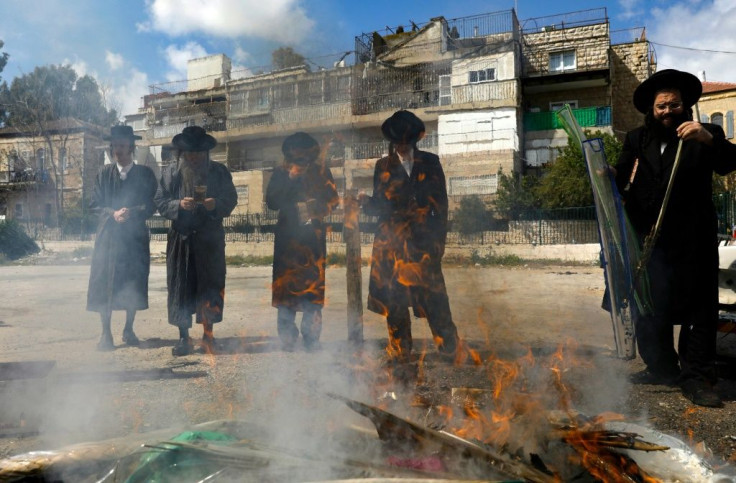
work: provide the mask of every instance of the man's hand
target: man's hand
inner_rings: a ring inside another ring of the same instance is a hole
[[[707,130],[697,121],[688,121],[681,124],[677,129],[677,134],[683,141],[692,140],[703,143],[708,145],[712,145],[713,137],[711,133]]]
[[[181,209],[188,211],[192,211],[196,208],[196,203],[193,197],[186,197],[181,199],[179,205]]]
[[[113,216],[116,222],[120,223],[124,223],[125,222],[129,219],[130,215],[130,211],[125,207],[113,212]]]
[[[207,211],[211,211],[215,209],[216,203],[216,202],[215,198],[205,198],[203,202],[204,207]]]

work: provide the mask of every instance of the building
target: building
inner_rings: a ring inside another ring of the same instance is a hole
[[[710,82],[704,80],[704,74],[701,78],[703,86],[703,92],[697,105],[698,112],[701,122],[706,122],[717,124],[722,127],[726,135],[727,139],[734,140],[734,113],[736,110],[736,84],[723,82]]]
[[[314,70],[305,65],[233,80],[229,59],[223,54],[190,61],[187,81],[154,86],[138,112],[127,117],[159,164],[167,163],[169,140],[189,124],[201,125],[219,140],[211,159],[229,165],[240,196],[236,213],[260,213],[263,209],[263,194],[271,169],[282,162],[280,147],[284,137],[296,131],[307,131],[320,141],[339,190],[371,190],[374,161],[388,152],[379,127],[396,109],[410,109],[426,122],[427,135],[419,147],[441,156],[452,203],[467,195],[479,195],[491,200],[496,191],[499,172],[520,174],[553,161],[558,147],[567,143],[567,137],[555,121],[554,110],[569,102],[582,126],[622,133],[642,122],[630,101],[634,88],[654,70],[653,53],[641,29],[625,32],[624,42],[611,32],[605,8],[519,22],[513,10],[448,20],[438,16],[424,24],[356,36],[353,66],[336,61],[334,68]]]

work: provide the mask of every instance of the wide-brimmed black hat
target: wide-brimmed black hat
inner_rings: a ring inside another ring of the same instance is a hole
[[[666,69],[655,73],[639,85],[636,89],[633,96],[633,102],[635,106],[640,112],[645,114],[652,108],[656,93],[664,89],[677,89],[680,93],[682,101],[686,108],[692,107],[698,100],[702,93],[702,83],[697,77],[689,73],[672,69]]]
[[[412,144],[417,142],[425,131],[425,125],[416,115],[409,111],[404,110],[397,111],[383,123],[381,129],[384,136],[387,140],[396,143]]]
[[[198,126],[189,126],[184,128],[182,132],[174,136],[171,142],[174,148],[183,151],[190,151],[195,152],[204,151],[208,151],[216,146],[217,142],[215,138],[207,134],[203,128]]]
[[[114,139],[129,139],[133,140],[142,139],[141,136],[135,135],[131,126],[123,125],[117,125],[111,127],[110,136],[104,136],[103,139],[108,141]]]
[[[314,161],[319,155],[320,151],[320,147],[318,143],[312,136],[305,132],[297,132],[285,138],[282,147],[282,151],[287,161],[293,162],[300,165],[306,165]],[[293,150],[300,150],[301,156],[294,157]]]

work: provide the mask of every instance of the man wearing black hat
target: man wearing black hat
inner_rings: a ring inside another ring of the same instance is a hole
[[[178,161],[163,172],[155,198],[159,213],[173,222],[167,236],[167,263],[168,317],[169,323],[179,328],[179,341],[172,350],[174,357],[190,354],[193,348],[189,333],[192,323],[192,314],[196,314],[196,322],[203,325],[202,350],[209,353],[214,351],[213,324],[221,321],[223,316],[226,268],[225,261],[225,238],[222,218],[229,216],[237,204],[237,195],[231,175],[226,166],[209,160],[209,152],[216,144],[216,140],[198,126],[188,126],[171,140]]]
[[[382,124],[383,136],[390,141],[389,155],[377,161],[374,172],[372,197],[362,194],[359,198],[366,212],[379,217],[374,239],[367,309],[386,316],[389,335],[388,354],[397,361],[409,361],[413,347],[410,315],[407,307],[412,306],[415,316],[427,319],[439,351],[444,354],[454,356],[459,344],[456,326],[453,322],[440,261],[444,253],[447,228],[448,206],[445,177],[438,157],[434,154],[418,150],[416,144],[425,134],[424,124],[414,113],[400,109]]]
[[[292,350],[299,334],[295,322],[296,312],[302,311],[301,332],[305,348],[310,351],[318,348],[322,324],[321,308],[324,304],[326,257],[326,226],[322,221],[339,202],[335,184],[329,168],[318,162],[320,147],[316,140],[307,133],[298,132],[287,137],[281,145],[285,163],[275,169],[267,187],[266,200],[268,207],[279,212],[275,233],[273,265],[272,305],[278,309],[277,329],[284,350]]]
[[[152,170],[145,166],[134,164],[132,156],[135,148],[135,140],[141,136],[134,136],[131,126],[114,126],[106,140],[110,140],[110,155],[115,162],[102,168],[96,178],[90,206],[90,211],[98,216],[98,225],[92,259],[87,301],[87,310],[101,313],[102,335],[97,346],[98,350],[105,351],[114,350],[114,345],[111,330],[111,314],[113,310],[126,310],[126,319],[122,340],[126,345],[139,345],[139,340],[132,329],[137,310],[148,309],[148,281],[150,265],[149,232],[145,222],[155,211],[153,200],[156,189],[156,179]]]
[[[712,202],[712,176],[714,172],[723,175],[736,169],[736,147],[725,139],[724,131],[717,125],[700,123],[692,117],[692,107],[702,94],[702,86],[697,77],[685,72],[669,69],[655,73],[635,90],[633,101],[636,108],[645,115],[645,125],[628,133],[616,169],[618,186],[624,197],[626,211],[639,238],[643,242],[657,221],[674,165],[679,142],[682,141],[680,159],[658,238],[647,266],[653,305],[653,314],[635,318],[635,328],[639,352],[648,369],[634,376],[636,380],[643,383],[679,383],[685,396],[699,406],[722,407],[721,400],[713,386],[717,380],[715,364],[718,292],[717,281],[718,265],[716,212]],[[673,325],[681,325],[678,350],[674,349]]]

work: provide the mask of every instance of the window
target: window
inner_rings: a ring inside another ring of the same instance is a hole
[[[550,102],[549,106],[550,106],[549,110],[552,112],[559,110],[564,107],[565,104],[569,104],[572,109],[577,109],[578,107],[578,101],[576,100],[567,100],[563,101],[558,101]]]
[[[496,68],[487,68],[485,69],[469,71],[469,83],[477,83],[496,80]]]
[[[717,113],[713,113],[711,116],[711,123],[715,124],[723,128],[724,126],[724,117],[722,113],[718,112]]]
[[[549,54],[549,72],[561,72],[569,70],[574,70],[576,67],[576,54],[575,50],[566,50],[568,51],[555,52]]]
[[[39,172],[40,172],[44,171],[45,167],[45,149],[41,148],[37,150],[36,155],[37,167]]]
[[[243,205],[247,207],[249,202],[249,186],[236,186],[236,190],[238,197],[238,204]]]
[[[452,102],[452,96],[451,75],[440,75],[439,78],[439,106],[450,105]]]
[[[67,160],[67,152],[66,148],[63,147],[59,149],[59,166],[60,170],[66,171],[68,169]]]
[[[16,203],[15,206],[14,213],[14,217],[17,218],[23,218],[23,204],[21,203]]]

